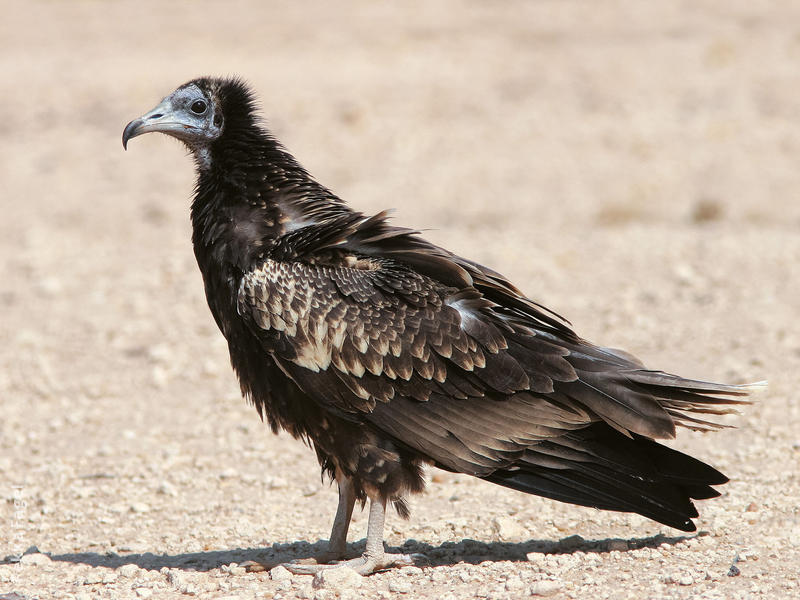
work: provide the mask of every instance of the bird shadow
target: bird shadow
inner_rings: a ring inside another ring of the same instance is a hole
[[[626,539],[614,538],[590,540],[574,535],[558,540],[531,540],[523,542],[489,542],[467,539],[434,545],[412,539],[397,547],[387,547],[388,552],[414,553],[423,554],[427,559],[427,566],[436,567],[466,563],[473,564],[508,561],[515,562],[528,561],[530,554],[575,554],[581,552],[607,553],[616,550],[624,552],[644,548],[656,548],[663,545],[672,546],[695,536],[683,536],[671,537],[660,534],[650,537]],[[275,543],[270,546],[258,548],[239,548],[224,550],[174,554],[158,554],[151,552],[125,554],[85,552],[50,554],[50,560],[114,569],[131,563],[145,570],[178,569],[189,571],[208,571],[229,565],[248,563],[255,570],[267,570],[282,563],[312,558],[327,550],[327,539],[312,543],[302,541],[287,543]],[[365,541],[361,541],[348,545],[348,556],[358,556],[364,551]]]

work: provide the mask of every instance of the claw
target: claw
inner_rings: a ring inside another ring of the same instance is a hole
[[[372,556],[366,553],[360,557],[346,561],[324,564],[315,564],[307,560],[284,563],[282,566],[294,574],[314,575],[322,571],[339,568],[350,568],[362,575],[368,575],[394,567],[413,566],[421,566],[429,564],[428,558],[422,554],[396,554],[384,553],[379,556]]]

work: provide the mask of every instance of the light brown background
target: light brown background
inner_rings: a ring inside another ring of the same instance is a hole
[[[147,135],[121,151],[121,128],[185,80],[204,74],[239,74],[253,84],[271,129],[316,177],[364,213],[396,206],[396,223],[426,229],[430,239],[503,272],[534,298],[567,316],[584,337],[635,352],[650,365],[690,376],[735,382],[769,378],[770,388],[734,422],[739,428],[704,437],[684,432],[675,445],[710,461],[733,477],[720,499],[701,503],[699,527],[710,534],[692,540],[642,518],[577,508],[515,493],[460,476],[436,473],[427,493],[414,499],[411,521],[389,520],[387,543],[429,553],[433,569],[375,575],[358,594],[391,596],[408,583],[417,597],[519,597],[541,580],[554,580],[556,597],[788,597],[799,592],[800,416],[798,397],[800,290],[800,5],[795,2],[745,2],[405,2],[401,3],[3,2],[0,24],[0,473],[0,558],[34,545],[53,559],[46,565],[0,565],[0,591],[44,596],[117,598],[170,597],[194,590],[199,597],[311,596],[310,578],[297,577],[282,590],[265,574],[243,574],[229,563],[307,556],[328,533],[336,491],[320,484],[313,454],[296,441],[271,436],[240,398],[222,339],[208,312],[190,246],[188,217],[193,166],[178,143]],[[357,513],[350,540],[363,539],[366,516]],[[608,553],[609,539],[629,540],[632,551]],[[143,567],[130,578],[115,569],[128,561]],[[738,553],[740,577],[725,576]]]

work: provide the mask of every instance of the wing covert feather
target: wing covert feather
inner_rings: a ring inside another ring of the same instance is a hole
[[[526,298],[500,274],[427,243],[409,230],[387,226],[384,214],[369,218],[346,216],[341,236],[326,224],[315,239],[312,224],[293,232],[276,256],[263,258],[241,278],[237,309],[263,347],[299,388],[327,410],[370,424],[446,468],[483,476],[514,463],[525,449],[601,420],[627,436],[674,437],[676,423],[701,429],[715,426],[686,415],[684,411],[723,414],[731,401],[706,394],[740,395],[738,388],[692,381],[645,369],[639,361],[619,351],[598,347],[578,338],[560,318]]]

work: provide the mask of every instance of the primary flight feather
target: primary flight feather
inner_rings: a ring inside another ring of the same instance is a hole
[[[198,179],[191,211],[194,248],[212,315],[229,344],[231,359],[244,393],[275,431],[283,429],[313,445],[323,469],[339,483],[339,504],[328,551],[317,564],[290,564],[289,569],[305,573],[346,564],[364,573],[414,560],[414,556],[387,554],[383,548],[383,523],[388,501],[407,517],[406,494],[423,490],[422,465],[465,473],[521,491],[580,505],[637,513],[684,531],[694,531],[697,512],[691,500],[718,496],[711,486],[725,483],[728,478],[703,462],[654,442],[655,438],[674,438],[677,425],[704,430],[719,428],[705,416],[729,413],[753,387],[700,382],[649,369],[628,353],[597,346],[578,337],[561,317],[529,299],[499,273],[429,243],[415,231],[390,225],[384,213],[365,217],[313,179],[259,122],[251,91],[238,79],[200,78],[182,85],[150,112],[126,125],[122,143],[147,132],[163,132],[183,141],[195,157]],[[342,558],[354,502],[370,500],[366,553],[361,557],[334,565],[322,563]]]

